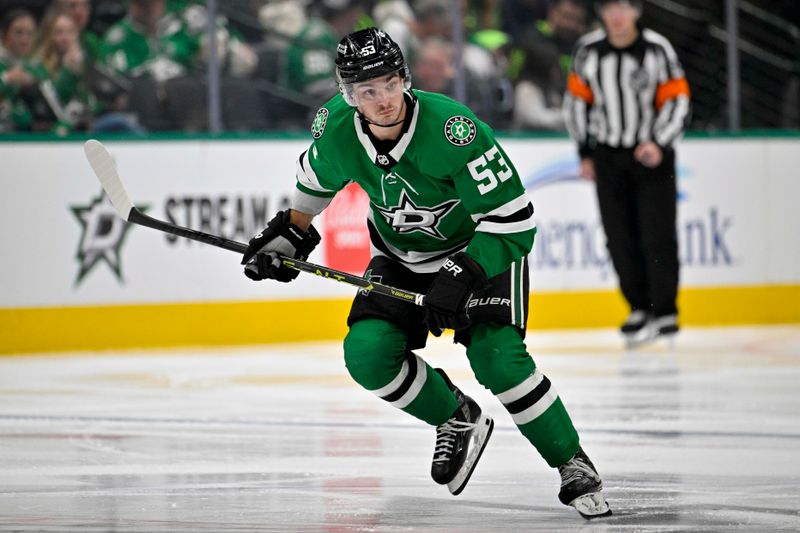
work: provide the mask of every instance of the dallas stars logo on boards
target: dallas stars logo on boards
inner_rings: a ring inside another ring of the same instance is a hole
[[[79,263],[79,271],[74,285],[79,285],[98,263],[105,262],[111,269],[118,280],[122,282],[120,251],[128,231],[131,225],[120,218],[107,196],[102,192],[86,206],[70,206],[71,210],[81,225],[82,231],[76,256]],[[138,206],[139,210],[146,211],[149,206]]]
[[[444,132],[445,136],[450,143],[457,146],[464,146],[470,144],[475,138],[477,134],[477,129],[475,123],[466,116],[457,115],[449,118],[446,122],[444,128]]]
[[[445,240],[444,235],[437,229],[442,218],[447,214],[458,204],[459,200],[450,200],[433,207],[418,206],[410,199],[405,188],[401,190],[398,205],[390,208],[376,207],[376,208],[397,233],[408,233],[414,231],[419,231],[438,239]]]

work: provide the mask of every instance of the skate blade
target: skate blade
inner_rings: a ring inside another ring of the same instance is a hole
[[[601,492],[596,492],[583,495],[572,501],[569,505],[575,508],[584,519],[589,520],[612,515],[612,512],[604,497]]]
[[[447,484],[448,488],[453,495],[458,495],[463,491],[473,472],[478,462],[493,431],[494,423],[492,419],[485,415],[482,415],[477,423],[477,428],[470,440],[467,455],[462,466],[459,470],[454,478]]]
[[[634,333],[628,334],[623,334],[625,341],[625,348],[630,350],[635,349],[653,342],[657,339],[656,330],[649,325],[646,325],[640,330]]]
[[[673,333],[659,334],[656,331],[655,333],[643,335],[629,335],[625,336],[625,350],[635,350],[642,347],[650,345],[661,344],[663,342],[668,350],[672,351],[676,348],[676,344],[675,340],[677,336],[677,332]]]

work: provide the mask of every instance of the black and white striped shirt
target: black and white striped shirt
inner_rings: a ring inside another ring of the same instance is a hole
[[[690,91],[677,55],[668,40],[652,30],[642,29],[636,41],[624,49],[614,48],[602,28],[584,36],[578,41],[568,82],[564,106],[566,123],[571,137],[578,142],[581,158],[590,155],[595,144],[619,148],[634,148],[643,141],[653,141],[662,147],[669,147],[681,134],[690,116]]]

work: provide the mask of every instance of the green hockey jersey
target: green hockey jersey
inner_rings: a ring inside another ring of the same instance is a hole
[[[436,272],[447,256],[464,249],[482,266],[489,278],[506,270],[512,262],[530,252],[536,230],[533,218],[533,208],[515,168],[495,139],[491,128],[477,119],[468,108],[443,95],[414,90],[415,103],[410,123],[395,146],[387,153],[380,153],[367,134],[355,110],[337,94],[318,111],[311,128],[314,141],[297,162],[297,190],[293,207],[302,213],[319,214],[337,192],[351,182],[357,182],[370,198],[369,228],[373,254],[385,255],[401,262],[414,272]]]

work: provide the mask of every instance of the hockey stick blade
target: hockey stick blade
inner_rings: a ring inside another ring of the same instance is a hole
[[[108,150],[98,140],[90,139],[84,145],[84,153],[89,163],[116,211],[125,221],[129,220],[129,215],[134,206],[129,197],[116,170],[116,164]]]
[[[117,172],[116,165],[108,150],[97,140],[88,140],[84,146],[85,155],[102,186],[120,217],[129,222],[200,242],[242,254],[248,249],[247,245],[236,241],[169,223],[149,216],[138,210],[130,199]],[[424,295],[373,282],[365,278],[312,263],[280,256],[283,265],[289,268],[352,285],[362,289],[409,302],[419,306],[424,306]]]

